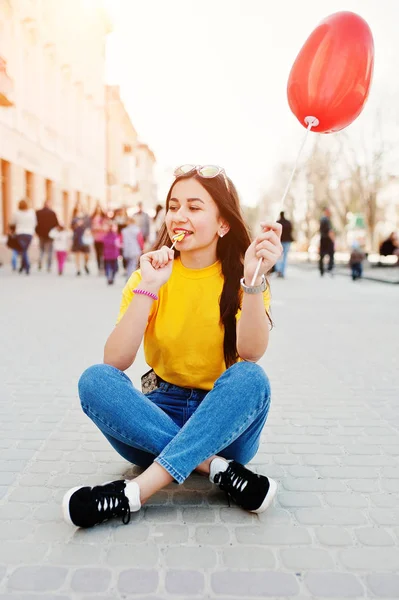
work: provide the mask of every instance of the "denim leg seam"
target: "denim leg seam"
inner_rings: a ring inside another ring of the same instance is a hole
[[[261,409],[270,406],[270,402],[261,406],[259,410],[256,410],[249,414],[246,420],[242,426],[236,430],[223,442],[218,446],[219,450],[224,448],[228,446],[231,442],[233,437],[235,437],[235,439],[245,431],[247,423],[251,419],[254,414],[259,414]],[[203,457],[198,464],[200,464],[208,458],[213,455],[218,451],[216,447],[208,456],[208,454]],[[239,432],[237,436],[236,437],[236,432]],[[269,407],[267,411],[268,413]]]
[[[224,447],[230,444],[233,437],[237,437],[248,427],[246,427],[249,420],[251,420],[253,416],[259,414],[265,407],[266,409],[267,404],[263,405],[261,405],[260,408],[253,411],[248,415],[246,420],[243,425],[230,434],[230,437],[223,441],[222,443],[223,447]]]
[[[185,478],[172,467],[165,459],[157,457],[154,461],[161,465],[180,485],[184,482]]]
[[[83,411],[84,411],[90,419],[90,415],[91,415],[114,433],[124,438],[122,443],[127,443],[133,447],[156,455],[156,451],[153,450],[146,447],[141,446],[133,445],[132,440],[123,433],[119,431],[109,424],[105,422],[102,418],[89,408],[89,407],[82,404]],[[135,440],[134,444],[138,444]]]

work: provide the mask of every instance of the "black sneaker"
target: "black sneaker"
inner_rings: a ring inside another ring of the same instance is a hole
[[[213,479],[220,489],[225,491],[234,501],[237,505],[246,510],[257,513],[263,512],[270,506],[277,491],[277,484],[274,480],[270,479],[265,476],[257,474],[248,469],[244,465],[232,460],[226,470],[215,474]]]
[[[124,479],[93,487],[83,487],[81,486],[70,489],[65,495],[62,503],[64,518],[67,522],[81,528],[88,528],[114,517],[122,516],[122,520],[124,524],[128,524],[130,520],[130,510],[129,501],[124,491],[126,486]]]

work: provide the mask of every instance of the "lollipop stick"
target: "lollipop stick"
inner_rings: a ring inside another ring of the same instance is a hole
[[[319,125],[318,118],[309,116],[304,119],[308,126],[296,159],[295,164],[289,179],[287,185],[280,203],[280,207],[279,212],[284,211],[284,206],[285,200],[288,194],[294,175],[296,171],[299,158],[301,154],[307,138],[309,132],[312,127]],[[257,265],[251,284],[251,286],[254,286],[262,263],[263,258],[260,258]]]

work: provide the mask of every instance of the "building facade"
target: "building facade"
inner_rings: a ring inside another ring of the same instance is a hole
[[[139,143],[136,147],[135,151],[136,171],[136,187],[133,199],[135,204],[141,202],[145,211],[149,211],[151,213],[158,201],[157,198],[157,186],[154,177],[154,168],[156,160],[153,152],[145,143]]]
[[[38,210],[46,199],[50,199],[60,219],[68,223],[75,201],[80,200],[89,212],[97,201],[106,205],[106,127],[104,78],[106,37],[110,30],[110,24],[101,3],[88,0],[0,0],[0,233],[4,233],[21,198],[28,198],[32,207]]]
[[[119,86],[106,86],[107,142],[107,208],[114,209],[123,207],[134,208],[138,202],[142,202],[145,210],[154,208],[156,201],[156,187],[154,177],[155,156],[148,146],[140,142],[136,131],[132,123],[121,98]]]
[[[106,86],[106,137],[107,151],[106,155],[107,175],[107,208],[111,210],[126,206],[132,206],[132,197],[136,184],[136,170],[134,149],[138,141],[138,136],[122,101],[120,95],[119,86]]]

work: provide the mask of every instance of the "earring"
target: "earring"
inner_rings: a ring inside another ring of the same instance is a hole
[[[225,235],[223,233],[219,233],[219,237],[221,238]]]

